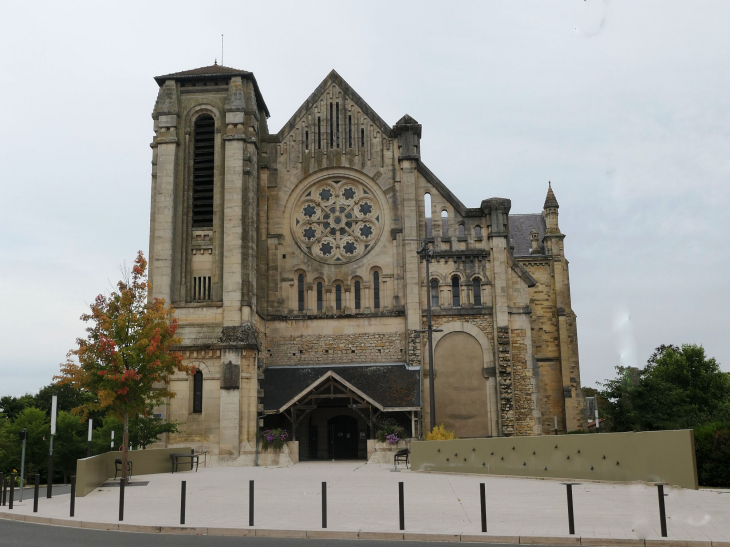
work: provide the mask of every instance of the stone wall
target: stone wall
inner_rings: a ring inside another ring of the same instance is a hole
[[[513,329],[511,333],[512,358],[514,390],[514,419],[515,435],[533,435],[535,427],[534,409],[534,401],[532,395],[532,371],[526,360],[526,332],[521,329]]]
[[[386,332],[382,333],[361,333],[320,335],[322,334],[285,337],[267,337],[265,345],[265,358],[268,366],[358,363],[405,362],[405,335],[401,332]]]

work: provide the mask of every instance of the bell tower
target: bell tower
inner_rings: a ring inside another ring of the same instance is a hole
[[[258,176],[260,124],[265,128],[268,111],[252,72],[215,65],[154,78],[160,87],[153,114],[154,125],[150,246],[150,278],[153,298],[163,298],[175,308],[183,341],[181,351],[203,374],[203,381],[187,389],[203,400],[200,432],[210,444],[217,444],[219,458],[230,459],[253,453],[258,407],[258,383],[257,288]],[[179,438],[201,440],[196,429],[196,410],[200,405],[186,405],[177,400],[185,395],[185,389],[176,389],[177,395],[170,418],[187,424]],[[219,425],[216,435],[209,435],[211,422]]]

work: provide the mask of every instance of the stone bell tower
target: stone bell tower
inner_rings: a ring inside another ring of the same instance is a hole
[[[234,459],[253,451],[258,407],[258,384],[257,361],[259,346],[257,304],[258,163],[261,126],[265,129],[268,112],[253,73],[216,65],[155,78],[160,88],[153,114],[154,124],[150,251],[150,278],[153,298],[163,298],[175,308],[183,342],[180,348],[185,358],[200,371],[202,378],[172,378],[174,382],[188,383],[172,385],[178,396],[170,403],[170,419],[186,423],[186,431],[177,437],[176,442],[205,440],[220,459]],[[218,423],[216,435],[208,434],[213,423]],[[196,419],[205,425],[196,430]]]

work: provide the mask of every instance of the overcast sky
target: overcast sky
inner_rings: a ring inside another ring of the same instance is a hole
[[[224,65],[254,72],[272,115],[268,126],[275,133],[333,68],[391,125],[407,112],[423,124],[422,160],[468,207],[494,196],[511,198],[513,214],[541,212],[549,179],[560,204],[560,224],[570,265],[573,310],[577,313],[582,384],[590,386],[614,374],[615,365],[642,365],[658,344],[698,343],[730,372],[727,274],[730,270],[730,62],[730,2],[643,1],[425,2],[372,1],[298,2],[127,2],[14,2],[3,4],[0,40],[0,121],[0,395],[34,392],[48,384],[84,326],[78,319],[91,301],[119,278],[120,265],[148,248],[152,125],[151,114],[158,88],[152,76],[221,63],[221,34],[225,35]]]

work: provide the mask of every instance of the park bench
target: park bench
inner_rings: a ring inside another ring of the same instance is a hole
[[[172,467],[172,474],[178,469],[180,459],[190,458],[191,472],[193,468],[193,464],[195,464],[195,470],[197,473],[199,462],[199,454],[189,453],[174,453],[170,455]]]
[[[398,462],[404,462],[407,469],[409,464],[409,456],[410,450],[407,448],[405,448],[397,451],[394,457],[394,465],[397,469]]]

